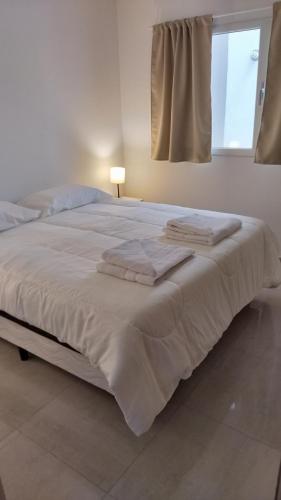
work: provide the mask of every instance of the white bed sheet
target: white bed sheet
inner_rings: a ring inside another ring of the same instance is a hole
[[[104,250],[131,238],[162,238],[162,228],[170,218],[193,213],[192,209],[156,204],[115,200],[109,203],[95,203],[71,210],[12,229],[0,235],[0,309],[54,335],[85,355],[92,365],[100,369],[117,401],[130,428],[138,435],[148,430],[156,416],[163,408],[172,395],[181,379],[187,379],[219,339],[237,313],[250,302],[261,288],[279,285],[281,278],[278,246],[270,229],[262,221],[242,216],[243,228],[214,247],[187,244],[196,251],[196,255],[170,272],[154,288],[96,273],[96,265]],[[186,244],[163,239],[170,244]]]

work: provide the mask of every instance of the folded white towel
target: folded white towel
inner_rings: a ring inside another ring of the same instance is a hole
[[[97,271],[101,273],[106,274],[125,280],[139,283],[150,286],[153,286],[156,280],[157,279],[151,276],[139,273],[126,269],[122,267],[111,264],[102,261],[97,264]]]
[[[129,281],[133,281],[152,286],[155,282],[159,278],[172,268],[192,255],[194,251],[187,247],[164,244],[155,240],[147,239],[138,240],[137,239],[127,241],[116,247],[105,251],[102,256],[103,261],[97,264],[97,271],[112,275]]]
[[[213,245],[232,234],[236,231],[241,228],[241,222],[238,218],[223,216],[222,217],[197,214],[192,214],[194,215],[182,217],[168,221],[165,232],[167,237],[173,239],[197,243],[209,245]]]
[[[183,233],[173,230],[166,228],[164,230],[165,236],[166,238],[184,242],[188,243],[192,243],[206,245],[211,246],[215,244],[211,240],[211,238],[205,236],[188,234]]]

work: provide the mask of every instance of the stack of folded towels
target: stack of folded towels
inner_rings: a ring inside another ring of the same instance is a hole
[[[168,221],[165,230],[164,229],[166,237],[177,240],[206,245],[214,245],[223,239],[229,236],[241,228],[241,221],[237,218],[225,216],[216,216],[206,215],[195,213],[188,216],[181,217],[174,219]]]
[[[162,276],[175,266],[193,255],[194,251],[188,247],[165,244],[155,240],[147,239],[133,239],[125,242],[113,248],[106,250],[102,255],[102,261],[97,264],[97,268],[98,272],[104,273],[118,278],[151,286]]]

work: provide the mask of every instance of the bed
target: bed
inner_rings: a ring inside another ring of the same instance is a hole
[[[129,426],[137,436],[149,429],[158,413],[162,410],[173,394],[180,380],[188,378],[220,338],[236,314],[253,299],[262,287],[277,286],[281,281],[278,245],[269,227],[260,220],[242,216],[242,229],[215,246],[189,245],[196,251],[194,256],[171,271],[153,287],[128,282],[96,272],[96,265],[104,250],[132,238],[156,238],[164,241],[163,227],[169,219],[195,212],[191,209],[168,205],[108,199],[104,202],[91,203],[25,224],[0,234],[0,337],[25,349],[113,394]]]

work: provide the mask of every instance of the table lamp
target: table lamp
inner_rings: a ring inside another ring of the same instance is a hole
[[[116,184],[117,184],[117,188],[118,198],[120,198],[120,196],[119,185],[125,183],[125,168],[123,167],[111,167],[110,172],[110,179],[111,183]]]

